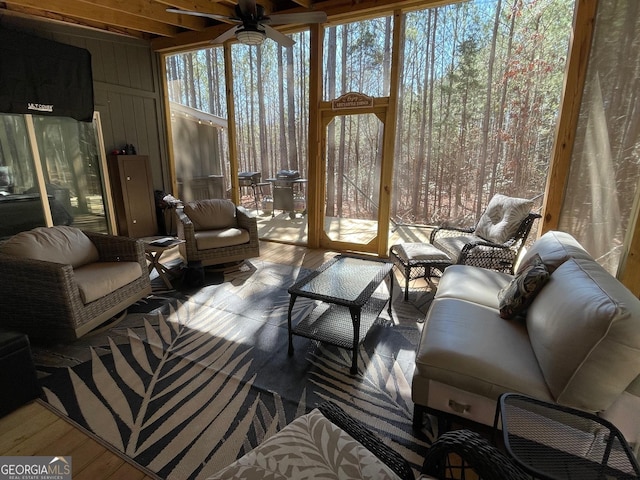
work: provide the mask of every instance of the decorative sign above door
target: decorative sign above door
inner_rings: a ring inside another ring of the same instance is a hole
[[[367,95],[355,92],[349,92],[332,101],[332,110],[338,110],[360,108],[369,108],[373,107],[374,103],[374,98]]]

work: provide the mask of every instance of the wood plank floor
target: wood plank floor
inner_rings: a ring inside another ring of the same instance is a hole
[[[77,480],[122,480],[126,479],[135,480],[156,479],[157,477],[147,473],[118,455],[63,417],[51,410],[44,402],[37,400],[21,407],[5,417],[0,418],[0,456],[72,456],[72,479]]]
[[[0,419],[0,455],[29,456],[33,455],[72,456],[73,480],[96,479],[106,479],[110,480],[127,479],[135,480],[157,478],[150,472],[146,472],[129,463],[102,444],[95,440],[66,419],[58,415],[43,402],[37,401],[25,406]],[[260,244],[261,252],[260,259],[264,261],[315,269],[334,256],[336,252],[324,250],[313,250],[300,246],[264,241]]]
[[[0,419],[0,456],[72,456],[72,479],[77,480],[92,479],[109,480],[128,479],[135,480],[157,478],[150,472],[146,472],[129,463],[67,420],[54,412],[44,402],[35,401],[16,410]],[[316,268],[336,253],[319,250],[310,250],[305,247],[268,242],[261,242],[261,260],[306,267],[311,269]]]

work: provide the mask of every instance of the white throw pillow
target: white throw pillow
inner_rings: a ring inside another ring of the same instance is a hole
[[[486,240],[496,243],[501,244],[505,242],[515,235],[520,225],[530,212],[533,206],[533,201],[520,198],[508,197],[497,193],[491,200],[485,211],[481,217],[477,225],[474,234]]]

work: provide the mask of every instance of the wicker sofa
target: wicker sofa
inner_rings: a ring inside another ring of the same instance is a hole
[[[68,226],[40,227],[14,235],[0,246],[0,289],[5,300],[0,318],[0,328],[26,333],[33,343],[45,343],[74,340],[124,310],[130,305],[151,293],[151,289],[143,243],[132,238],[87,232]]]
[[[425,411],[435,413],[441,419],[462,418],[488,425],[493,424],[497,398],[504,392],[515,392],[538,398],[544,401],[598,414],[618,427],[637,453],[640,440],[640,300],[598,264],[570,234],[552,231],[535,241],[523,257],[514,275],[466,265],[452,265],[445,270],[426,318],[416,357],[416,366],[412,383],[412,398],[415,404],[414,423],[419,426]],[[537,293],[521,303],[524,309],[512,319],[504,319],[505,303],[499,294],[524,279],[526,271],[534,271],[533,265],[547,270],[547,282],[538,284]]]

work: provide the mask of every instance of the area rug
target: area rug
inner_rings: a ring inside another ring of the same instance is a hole
[[[302,272],[293,267],[257,261],[231,275],[225,275],[224,282],[194,290],[155,295],[137,305],[120,323],[69,345],[33,349],[47,403],[163,479],[206,479],[297,418],[326,400],[331,400],[380,436],[390,446],[419,469],[426,450],[435,435],[435,428],[427,419],[422,432],[416,435],[412,429],[411,375],[424,312],[410,303],[404,302],[399,288],[395,292],[391,319],[385,309],[358,351],[358,375],[350,375],[351,352],[294,336],[295,354],[288,356],[287,312],[289,303],[288,288]],[[294,324],[316,307],[315,301],[299,298],[292,315]]]

